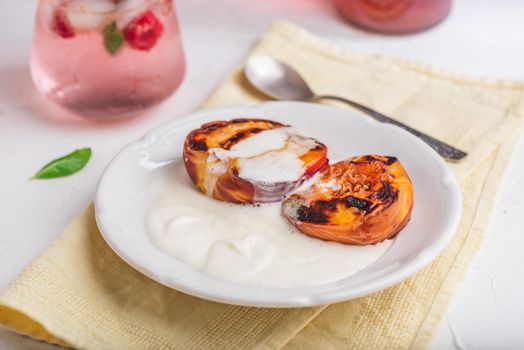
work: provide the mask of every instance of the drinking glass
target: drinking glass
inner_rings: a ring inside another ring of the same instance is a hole
[[[78,115],[89,118],[107,120],[134,116],[166,99],[179,87],[185,73],[185,62],[178,23],[172,0],[39,0],[38,4],[31,57],[31,74],[37,89],[53,102]]]
[[[379,32],[400,34],[414,32],[426,29],[438,23],[446,17],[450,11],[453,0],[334,0],[335,5],[343,16],[353,23],[364,28]]]

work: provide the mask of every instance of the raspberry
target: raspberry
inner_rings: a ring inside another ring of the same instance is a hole
[[[155,46],[156,43],[163,32],[163,25],[151,11],[147,11],[131,21],[124,29],[124,37],[131,47],[139,50],[148,51]]]
[[[72,38],[75,36],[75,32],[68,19],[65,9],[61,8],[57,8],[54,12],[52,22],[52,30],[62,38]]]

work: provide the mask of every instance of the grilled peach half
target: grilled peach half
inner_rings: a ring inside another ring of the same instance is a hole
[[[395,236],[408,222],[411,216],[414,200],[413,186],[409,177],[397,158],[374,155],[368,155],[351,158],[325,167],[307,189],[290,195],[282,204],[282,211],[287,220],[303,233],[315,238],[347,244],[358,245],[375,244]]]
[[[327,150],[326,146],[296,129],[278,122],[261,119],[235,119],[227,121],[216,121],[205,124],[189,133],[186,138],[183,148],[184,163],[188,174],[195,186],[203,193],[215,199],[235,203],[264,203],[278,201],[327,164]]]

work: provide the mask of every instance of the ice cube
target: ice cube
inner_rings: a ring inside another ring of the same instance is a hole
[[[132,21],[136,18],[138,18],[141,13],[147,11],[147,3],[143,0],[123,0],[118,3],[117,10],[119,13],[119,17],[116,21],[117,28],[122,30]]]
[[[147,4],[147,1],[141,0],[122,0],[118,3],[117,7],[117,11],[120,12],[126,11],[138,8],[139,7],[143,8],[145,6],[140,6],[143,4]]]
[[[71,10],[75,9],[84,12],[95,14],[106,14],[115,10],[117,6],[112,0],[72,0],[69,6]]]
[[[73,0],[68,7],[68,18],[72,26],[76,29],[82,29],[89,30],[103,28],[110,19],[110,14],[116,10],[116,4],[111,0]]]

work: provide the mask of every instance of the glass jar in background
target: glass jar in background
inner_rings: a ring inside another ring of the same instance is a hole
[[[386,33],[393,33],[397,34],[414,32],[426,29],[442,21],[448,14],[451,8],[452,0],[334,0],[335,4],[342,15],[354,24],[370,30]]]
[[[37,89],[53,102],[80,116],[102,120],[108,120],[135,116],[141,112],[159,103],[171,95],[181,83],[185,72],[185,62],[177,19],[172,0],[39,0],[31,56],[31,74]]]

